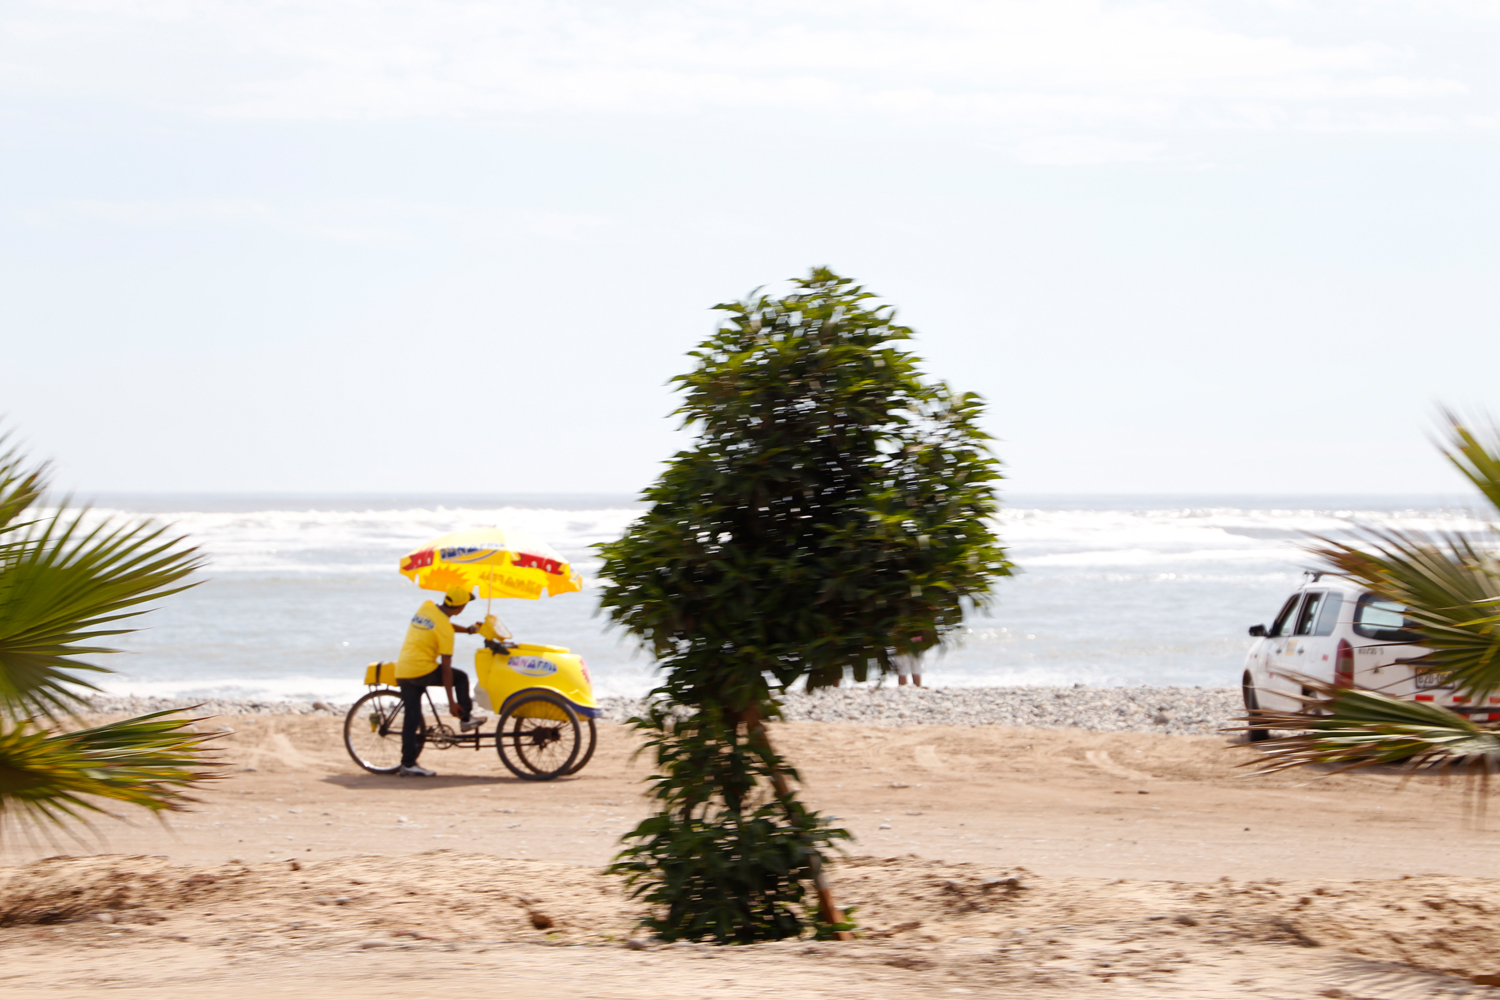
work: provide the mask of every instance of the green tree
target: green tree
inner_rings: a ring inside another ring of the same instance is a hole
[[[651,789],[659,810],[630,833],[615,866],[655,911],[648,923],[661,937],[741,942],[800,935],[810,922],[825,935],[845,924],[822,877],[823,851],[847,834],[804,806],[795,796],[796,771],[772,749],[763,721],[780,715],[776,695],[801,680],[810,690],[893,670],[893,655],[932,649],[962,624],[965,603],[986,601],[994,579],[1012,571],[992,528],[999,468],[978,425],[981,399],[921,378],[916,357],[896,346],[913,334],[860,286],[826,269],[815,269],[784,299],[759,295],[714,307],[726,314],[717,331],[694,353],[696,368],[674,380],[685,396],[678,412],[699,434],[644,495],[651,507],[619,541],[601,545],[606,613],[653,652],[666,674],[646,715],[632,722],[645,732],[658,769]]]
[[[1411,663],[1420,671],[1440,674],[1474,703],[1481,703],[1500,688],[1500,553],[1495,549],[1500,527],[1500,431],[1492,427],[1481,435],[1449,412],[1444,454],[1477,489],[1491,506],[1491,527],[1482,534],[1366,530],[1354,543],[1320,538],[1311,549],[1332,571],[1406,607],[1407,627],[1430,652]],[[1309,763],[1333,763],[1354,767],[1401,760],[1413,767],[1471,765],[1486,773],[1500,765],[1500,733],[1495,725],[1482,725],[1434,704],[1401,700],[1382,693],[1308,682],[1315,693],[1299,713],[1260,713],[1251,720],[1256,727],[1286,730],[1290,734],[1258,744],[1269,754],[1260,769],[1277,770]]]
[[[145,611],[141,604],[185,589],[181,581],[201,564],[195,552],[148,523],[106,522],[63,504],[52,512],[32,515],[46,486],[45,467],[30,467],[17,449],[0,438],[0,821],[29,820],[44,826],[58,826],[106,810],[108,802],[136,805],[155,811],[183,809],[191,800],[186,789],[214,775],[203,760],[203,736],[189,731],[188,721],[160,713],[70,732],[65,727],[86,705],[86,693],[97,689],[81,675],[109,671],[79,658],[114,651],[99,642],[132,631],[121,623]]]

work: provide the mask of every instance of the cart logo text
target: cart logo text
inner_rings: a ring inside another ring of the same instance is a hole
[[[533,656],[511,656],[507,661],[510,668],[518,673],[528,676],[537,677],[549,676],[557,672],[557,665],[541,657]]]
[[[491,557],[501,550],[495,546],[479,545],[475,546],[450,547],[439,550],[439,556],[443,561],[459,563],[476,563]]]

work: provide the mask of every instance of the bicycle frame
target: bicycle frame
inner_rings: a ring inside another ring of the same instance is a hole
[[[437,726],[430,725],[425,714],[422,720],[421,734],[423,739],[423,746],[438,749],[446,749],[456,746],[467,746],[477,750],[484,748],[496,748],[498,733],[494,730],[485,731],[479,729],[466,733],[455,730],[442,721],[442,717],[432,696],[432,687],[423,690],[423,696]],[[396,734],[392,727],[394,716],[383,719],[380,726],[381,736]],[[383,688],[398,698],[402,695],[399,688]],[[514,737],[518,734],[508,734]]]

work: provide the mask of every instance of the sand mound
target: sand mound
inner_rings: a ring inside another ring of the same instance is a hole
[[[309,934],[413,935],[446,939],[582,941],[611,939],[622,935],[634,924],[634,911],[624,903],[618,878],[567,866],[440,851],[405,858],[355,857],[312,863],[294,861],[185,868],[154,858],[108,856],[48,859],[0,876],[0,926],[49,925],[105,916],[113,924],[156,924],[172,917],[210,921],[227,939],[268,929],[304,930]]]
[[[829,867],[839,902],[854,907],[863,936],[854,942],[787,941],[734,949],[699,945],[623,947],[640,936],[639,908],[601,868],[650,805],[641,795],[649,769],[631,733],[604,723],[597,757],[577,779],[544,784],[514,781],[491,753],[432,753],[441,777],[418,783],[359,772],[342,752],[339,718],[317,714],[226,719],[225,750],[240,769],[206,790],[201,808],[159,824],[110,827],[115,854],[24,863],[19,850],[0,872],[0,981],[5,1000],[187,1000],[210,988],[219,1000],[404,1000],[415,989],[466,993],[567,991],[599,1000],[853,996],[858,1000],[952,1000],[951,994],[1078,1000],[1355,997],[1403,1000],[1475,989],[1469,978],[1500,973],[1496,883],[1464,875],[1489,869],[1497,834],[1462,826],[1464,790],[1385,774],[1244,776],[1245,750],[1213,737],[1007,728],[790,723],[776,726],[777,745],[800,764],[810,803],[854,830],[859,854]]]
[[[850,943],[785,942],[716,951],[748,958],[767,952],[934,974],[970,984],[1087,987],[1114,980],[1164,984],[1217,970],[1236,954],[1256,963],[1306,963],[1306,958],[1365,960],[1467,977],[1499,971],[1500,928],[1492,923],[1494,881],[1438,877],[1336,883],[1222,882],[1210,884],[1039,878],[1025,871],[918,859],[865,857],[842,860],[833,875],[861,924],[861,939]],[[622,896],[619,880],[585,868],[441,851],[398,859],[360,856],[321,862],[180,867],[160,859],[116,856],[50,859],[0,874],[0,924],[12,929],[71,924],[70,941],[120,949],[189,940],[248,959],[259,953],[404,948],[474,949],[506,944],[609,945],[636,936],[639,907]]]

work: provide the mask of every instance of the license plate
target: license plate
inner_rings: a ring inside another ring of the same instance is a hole
[[[1445,674],[1436,672],[1415,674],[1415,684],[1417,689],[1422,690],[1451,686],[1446,683],[1447,678]]]

